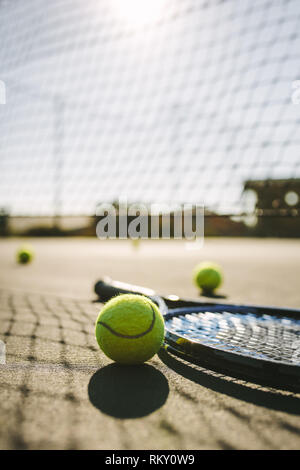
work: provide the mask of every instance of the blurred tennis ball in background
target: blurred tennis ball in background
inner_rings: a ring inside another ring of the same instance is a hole
[[[20,264],[25,264],[29,263],[33,260],[34,254],[33,250],[31,247],[27,246],[23,246],[19,248],[17,252],[17,262]]]
[[[131,294],[122,294],[108,301],[100,312],[96,322],[96,338],[99,345],[102,350],[110,359],[123,364],[138,364],[147,361],[157,353],[164,339],[164,320],[157,306],[149,299],[141,295]]]
[[[136,238],[138,239],[131,239],[131,242],[134,249],[137,250],[140,246],[140,242],[141,242],[140,238]]]
[[[223,276],[221,268],[218,264],[206,261],[199,264],[194,268],[193,275],[193,279],[197,287],[203,290],[204,292],[211,293],[221,285],[223,280]]]

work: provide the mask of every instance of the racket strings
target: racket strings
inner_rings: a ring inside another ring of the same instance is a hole
[[[245,355],[249,357],[287,363],[295,365],[300,365],[300,322],[291,318],[279,317],[271,315],[259,315],[252,313],[234,313],[223,311],[215,312],[192,312],[171,316],[166,322],[166,330],[191,342],[196,342],[219,349]]]

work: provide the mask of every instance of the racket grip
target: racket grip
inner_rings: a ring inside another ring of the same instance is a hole
[[[105,302],[109,300],[113,297],[122,293],[128,293],[128,291],[123,289],[118,288],[112,285],[108,284],[103,280],[99,280],[95,285],[94,290],[97,295],[102,302]]]
[[[152,296],[154,293],[152,290],[138,286],[135,286],[124,283],[118,281],[114,281],[107,277],[102,280],[100,280],[94,285],[94,290],[98,297],[101,302],[105,302],[109,300],[113,297],[120,294],[134,293],[148,296]]]

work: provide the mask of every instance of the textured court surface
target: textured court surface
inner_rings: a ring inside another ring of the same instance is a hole
[[[151,287],[163,293],[175,293],[187,297],[197,297],[197,293],[190,280],[191,269],[200,259],[211,259],[222,263],[226,274],[226,281],[219,293],[227,295],[226,301],[296,307],[300,307],[300,241],[274,240],[208,239],[201,251],[186,251],[184,242],[143,242],[138,250],[126,241],[101,242],[93,239],[58,239],[30,240],[36,251],[36,260],[29,266],[17,266],[13,254],[22,241],[15,239],[0,241],[0,339],[5,342],[7,352],[6,365],[0,365],[0,448],[36,449],[51,448],[74,449],[254,449],[296,449],[300,447],[300,394],[278,390],[241,381],[189,365],[164,353],[156,357],[144,366],[124,368],[111,363],[98,349],[94,336],[94,324],[100,305],[96,303],[92,288],[95,280],[105,275],[121,280]]]

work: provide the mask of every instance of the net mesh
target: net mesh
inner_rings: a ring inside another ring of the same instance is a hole
[[[254,209],[253,196],[243,197],[243,190],[248,180],[290,179],[300,177],[299,139],[300,109],[299,89],[300,6],[298,0],[152,0],[150,9],[149,2],[130,0],[58,0],[38,2],[32,0],[11,2],[2,0],[0,4],[0,79],[7,96],[0,106],[0,206],[8,208],[12,215],[92,215],[98,202],[114,201],[121,197],[133,202],[187,202],[203,204],[213,212],[236,214]]]

